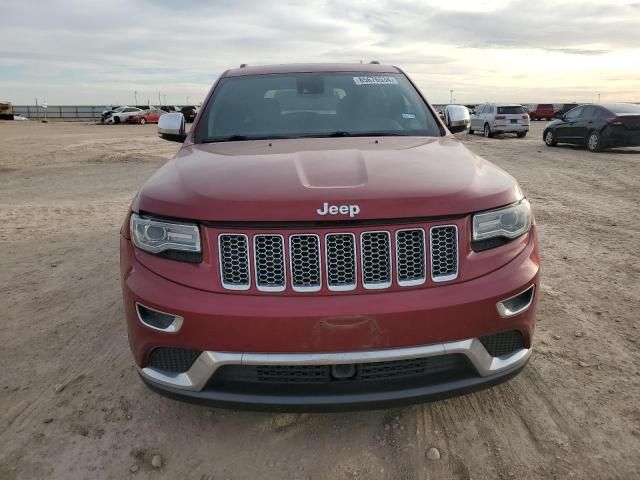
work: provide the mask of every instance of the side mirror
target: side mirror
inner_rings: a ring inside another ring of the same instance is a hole
[[[554,118],[559,119],[563,118],[564,116],[564,115],[561,111],[554,113]]]
[[[461,105],[447,105],[444,110],[445,118],[445,124],[451,133],[456,133],[464,131],[468,129],[470,122],[470,114],[468,109]]]
[[[183,142],[186,138],[186,133],[185,122],[183,114],[175,112],[176,113],[167,113],[160,116],[158,122],[158,134],[164,139],[171,141]]]

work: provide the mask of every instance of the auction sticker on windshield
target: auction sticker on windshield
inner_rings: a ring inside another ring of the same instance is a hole
[[[392,76],[359,76],[357,77],[353,77],[354,81],[357,85],[382,84],[399,84],[396,78]]]

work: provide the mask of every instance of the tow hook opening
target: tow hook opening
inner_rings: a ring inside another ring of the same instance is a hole
[[[333,379],[340,380],[344,380],[353,378],[356,374],[356,368],[355,364],[338,364],[331,366],[331,375]]]
[[[532,303],[534,298],[535,285],[532,285],[517,295],[508,298],[497,303],[497,310],[501,317],[511,317],[527,310]]]

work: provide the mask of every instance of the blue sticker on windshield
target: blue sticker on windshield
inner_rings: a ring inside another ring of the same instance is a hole
[[[407,119],[415,119],[416,117],[416,115],[412,113],[403,113],[402,116],[402,118]]]

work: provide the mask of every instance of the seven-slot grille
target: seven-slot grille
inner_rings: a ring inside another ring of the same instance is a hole
[[[253,278],[258,291],[277,292],[286,290],[288,282],[293,290],[299,292],[313,292],[321,290],[323,282],[330,291],[343,291],[354,290],[359,283],[364,289],[379,289],[388,288],[393,284],[394,275],[398,286],[405,287],[425,284],[429,265],[432,281],[441,282],[453,280],[458,276],[458,234],[456,225],[432,226],[429,231],[429,242],[425,237],[425,228],[398,229],[393,236],[389,231],[368,231],[361,233],[359,237],[352,233],[327,233],[322,240],[318,234],[293,234],[286,236],[275,234],[257,234],[253,236],[250,249],[249,237],[245,234],[223,233],[218,236],[220,270],[223,288],[233,290],[249,290]]]

